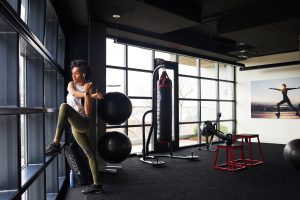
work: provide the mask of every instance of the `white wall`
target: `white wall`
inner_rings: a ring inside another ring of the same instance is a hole
[[[300,119],[273,119],[255,118],[251,118],[251,93],[250,82],[253,81],[258,80],[281,79],[295,77],[300,77],[300,65],[294,66],[280,67],[268,69],[262,69],[245,71],[241,71],[237,68],[236,74],[237,76],[237,133],[258,133],[260,137],[261,142],[270,143],[285,144],[291,140],[296,138],[300,138]],[[249,59],[244,62],[246,66],[276,63],[291,61],[300,60],[299,52],[294,52],[290,53],[280,54],[270,56],[266,56],[254,58]],[[299,94],[300,96],[300,89]]]

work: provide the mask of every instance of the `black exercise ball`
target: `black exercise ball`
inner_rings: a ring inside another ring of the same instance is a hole
[[[284,158],[288,163],[292,164],[295,168],[300,169],[300,139],[296,139],[287,143],[284,148],[283,153]]]
[[[130,99],[125,94],[118,92],[110,92],[106,94],[105,94],[104,98],[98,101],[98,114],[101,119],[105,122],[109,124],[121,124],[127,120],[130,116],[132,112],[132,105]]]
[[[98,152],[101,157],[106,161],[110,163],[119,163],[125,160],[130,154],[132,147],[132,145],[130,139],[125,134],[115,131],[111,131],[113,132],[108,132],[103,135],[100,139],[98,143]]]

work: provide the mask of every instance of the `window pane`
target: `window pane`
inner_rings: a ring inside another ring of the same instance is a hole
[[[18,10],[18,0],[7,0],[8,2],[17,13]]]
[[[187,122],[198,121],[198,102],[196,101],[179,101],[179,121],[182,122]]]
[[[115,66],[125,67],[125,45],[118,44],[114,43],[114,40],[112,39],[106,39],[106,65],[110,65]]]
[[[137,68],[141,69],[152,70],[153,67],[152,50],[149,50],[141,48],[136,47],[128,46],[128,67],[133,68]]]
[[[58,73],[57,74],[57,105],[55,106],[59,107],[61,103],[63,103],[65,101],[65,97],[64,92],[65,91],[64,80],[62,76]]]
[[[10,31],[11,27],[0,17],[1,30],[0,39],[0,71],[1,69],[0,78],[0,106],[16,106],[18,101],[17,93],[18,94],[17,88],[18,84],[18,55],[19,57],[18,50],[18,36],[16,32]]]
[[[43,107],[44,101],[43,95],[44,91],[43,82],[43,77],[44,69],[43,71],[44,59],[42,58],[27,58],[26,61],[26,66],[27,70],[26,77],[26,106],[31,107]]]
[[[1,159],[0,168],[0,190],[13,190],[18,188],[19,182],[18,158],[20,157],[18,149],[18,119],[16,115],[0,115],[0,161]]]
[[[142,152],[143,147],[142,138],[143,137],[142,132],[142,127],[132,127],[128,128],[128,136],[130,139],[132,144],[132,148],[131,153],[138,153]],[[148,133],[149,135],[150,126],[146,126],[145,129],[145,138],[147,141]],[[150,143],[149,146],[149,151],[153,150],[153,135],[152,133],[152,138]]]
[[[21,143],[21,167],[25,166],[27,162],[26,159],[26,148],[27,144],[26,140],[27,142],[26,125],[26,115],[20,115],[20,127]]]
[[[38,39],[43,43],[45,26],[44,27],[45,17],[45,4],[47,1],[47,7],[49,7],[49,5],[48,1],[41,0],[43,1],[37,0],[31,0],[28,2],[27,15],[27,23],[29,27]]]
[[[234,100],[234,84],[232,83],[224,82],[220,81],[219,84],[220,90],[219,88],[219,93],[220,97],[218,97],[222,100]]]
[[[45,120],[44,124],[45,136],[45,144],[47,144],[47,145],[51,143],[54,137],[56,129],[57,117],[57,113],[45,113]],[[62,141],[64,141],[64,135],[60,138],[62,138]]]
[[[217,71],[218,63],[213,61],[205,60],[200,60],[201,77],[213,78],[217,78]]]
[[[151,110],[152,104],[152,100],[150,99],[142,100],[144,99],[131,99],[132,105],[133,108],[132,113],[129,119],[128,120],[128,124],[131,125],[135,125],[142,124],[142,119],[143,115],[146,111]],[[145,120],[146,120],[146,123],[151,123],[151,114],[148,114]]]
[[[128,71],[128,95],[131,96],[140,96],[151,97],[152,95],[151,84],[152,86],[152,74],[150,73],[138,72],[132,71]]]
[[[57,26],[57,19],[49,19],[45,20],[45,29],[44,40],[44,44],[47,49],[51,54],[54,59],[56,59],[57,47],[57,31],[58,33]]]
[[[28,0],[21,0],[20,14],[20,18],[26,23],[27,23],[27,19],[28,5]]]
[[[156,51],[155,52],[155,58],[159,58],[163,59],[167,61],[174,61],[172,62],[176,61],[176,55],[174,54],[164,52]]]
[[[106,92],[118,92],[125,93],[125,70],[123,70],[107,68],[106,71]]]
[[[50,63],[45,62],[44,75],[44,106],[49,108],[53,107],[52,108],[56,107],[56,103],[57,99],[56,95],[57,93],[56,89],[57,82],[56,84],[57,76],[56,78],[57,72],[48,64]]]
[[[25,76],[26,76],[25,57],[20,55],[19,58],[19,97],[20,107],[24,107],[26,106],[25,103],[25,94],[26,90],[24,89],[26,89],[25,85],[26,81]]]
[[[111,132],[115,131],[120,132],[125,134],[125,128],[111,128],[107,127],[106,132]]]
[[[231,119],[229,120],[233,119],[233,109],[234,103],[230,102],[220,102],[220,112],[222,113],[221,120],[226,120]]]
[[[231,65],[227,64],[219,63],[219,79],[228,80],[229,80],[233,81],[234,79],[234,67]]]
[[[226,134],[231,133],[232,135],[233,131],[233,122],[229,121],[231,122],[220,122],[220,131],[221,131]]]
[[[199,131],[199,124],[197,123],[193,124],[181,124],[179,127],[179,135],[180,133],[179,139],[180,137],[179,145],[180,147],[185,146],[194,145],[199,143],[198,135]]]
[[[211,120],[215,120],[216,119],[216,115],[217,109],[216,110],[217,102],[211,101],[202,101],[201,104],[201,121]]]
[[[179,98],[190,98],[197,99],[199,98],[198,91],[199,80],[195,78],[193,78],[179,77],[179,89],[178,87],[179,93]]]
[[[202,79],[201,82],[201,98],[204,99],[217,99],[217,82],[215,81],[210,80],[206,80]]]
[[[197,59],[195,58],[184,56],[179,56],[179,74],[190,75],[195,76],[199,76],[199,67],[197,65]]]

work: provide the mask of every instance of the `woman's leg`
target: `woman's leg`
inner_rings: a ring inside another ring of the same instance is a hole
[[[69,105],[65,103],[62,103],[59,109],[59,112],[57,126],[55,135],[53,143],[59,143],[61,139],[62,135],[63,132],[67,121],[69,121],[72,127],[81,132],[87,132],[87,131],[89,128],[89,120],[83,117],[75,110]]]
[[[95,154],[91,147],[88,137],[89,136],[85,133],[82,133],[78,132],[72,125],[72,132],[75,139],[80,146],[84,151],[85,154],[87,155],[90,167],[92,173],[93,179],[95,185],[101,185],[99,178],[97,161],[96,158]]]
[[[284,99],[278,103],[277,104],[278,113],[280,116],[280,105],[286,102],[286,100]]]
[[[54,142],[60,142],[63,131],[65,127],[66,122],[67,120],[71,124],[72,132],[73,135],[75,139],[79,145],[84,151],[88,158],[90,167],[92,172],[93,180],[95,185],[101,185],[99,178],[97,161],[96,158],[95,154],[92,149],[89,142],[87,133],[89,129],[89,122],[88,118],[85,118],[82,116],[75,110],[69,105],[65,103],[63,103],[60,107],[59,111],[57,127],[56,132],[54,139]],[[97,190],[91,191],[88,192],[94,192],[100,189],[95,188],[93,188]]]
[[[290,101],[289,99],[287,102],[287,103],[296,113],[297,116],[299,116],[299,114],[298,110],[294,107]]]

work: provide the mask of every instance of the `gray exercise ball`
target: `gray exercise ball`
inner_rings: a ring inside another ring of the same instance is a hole
[[[300,139],[296,139],[291,141],[286,144],[283,151],[283,155],[285,160],[292,165],[297,169],[300,169]]]

